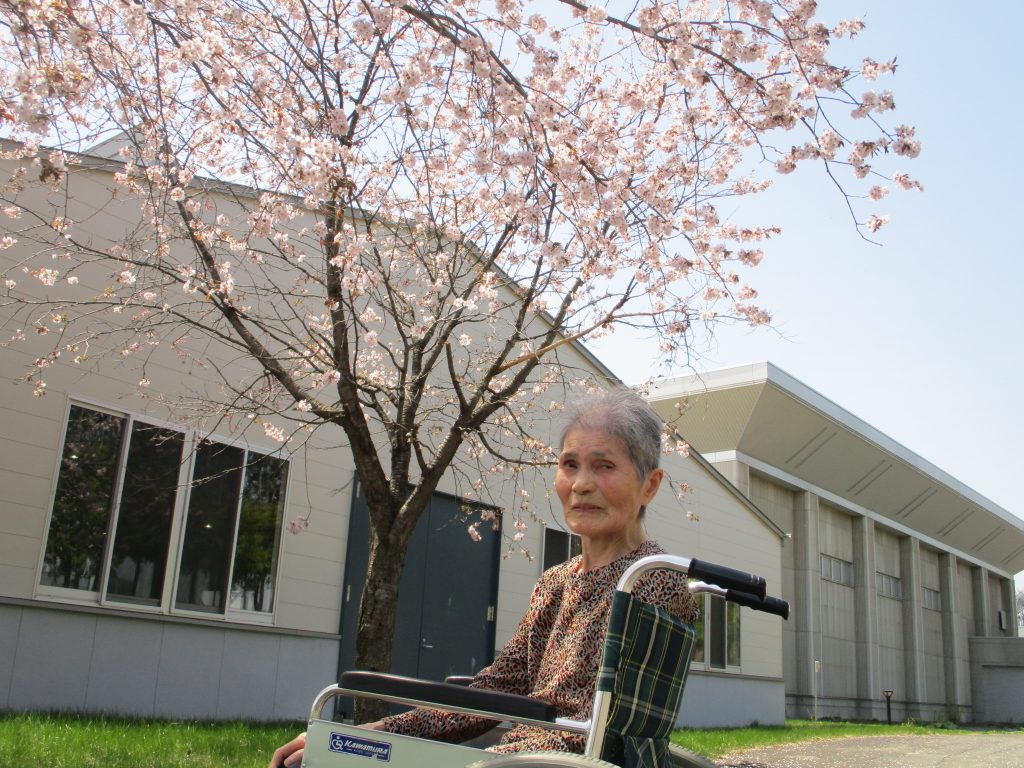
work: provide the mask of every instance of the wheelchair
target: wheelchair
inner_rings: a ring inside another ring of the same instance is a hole
[[[654,569],[669,569],[686,575],[692,594],[709,593],[750,608],[789,618],[789,603],[767,595],[764,578],[710,563],[671,555],[654,555],[637,560],[624,573],[615,587],[591,716],[586,722],[559,717],[551,703],[529,697],[468,687],[458,682],[435,682],[381,673],[351,671],[342,674],[339,685],[328,686],[316,696],[309,719],[302,768],[375,768],[377,763],[391,763],[397,768],[667,768],[701,764],[701,758],[688,759],[671,749],[668,741],[680,704],[695,640],[694,628],[662,609],[642,602],[631,595],[635,582]],[[367,730],[324,718],[324,709],[337,696],[374,698],[396,704],[470,714],[489,719],[587,735],[584,754],[548,751],[498,754],[468,745],[443,743],[397,734]]]

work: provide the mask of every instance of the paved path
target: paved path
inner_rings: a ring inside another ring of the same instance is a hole
[[[728,755],[718,762],[725,768],[1024,768],[1024,731],[1006,734],[954,734],[911,736],[874,736],[824,740],[749,750]]]

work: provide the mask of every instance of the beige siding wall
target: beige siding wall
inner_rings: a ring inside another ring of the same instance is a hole
[[[766,477],[750,472],[750,498],[754,505],[785,532],[793,532],[794,491]],[[781,563],[782,567],[781,584],[778,590],[769,582],[769,592],[792,600],[795,593],[794,570],[794,555],[793,538],[788,538],[783,542]],[[783,669],[796,670],[796,642],[795,623],[791,620],[783,623]],[[796,675],[786,675],[786,693],[792,692],[796,687]]]
[[[37,586],[38,570],[44,552],[54,488],[69,401],[145,417],[146,404],[116,396],[93,377],[70,377],[65,370],[52,369],[46,398],[34,398],[27,387],[15,387],[0,411],[0,471],[5,480],[0,500],[0,595],[16,598],[34,598],[47,592]],[[327,434],[322,430],[316,443],[297,443],[291,450],[284,522],[302,514],[310,519],[310,528],[298,536],[283,532],[274,624],[280,627],[334,633],[338,631],[340,615],[341,565],[345,549],[352,476],[351,460],[343,449],[326,444]],[[272,451],[280,446],[264,441],[254,441],[252,432],[244,436],[246,446],[257,450]],[[160,412],[152,417],[165,424],[166,414]],[[213,433],[222,439],[237,437],[223,432]]]
[[[670,552],[689,557],[697,557],[766,577],[770,594],[778,595],[782,593],[781,539],[722,483],[718,476],[704,470],[693,458],[683,458],[673,454],[666,457],[663,464],[669,477],[689,484],[691,489],[680,502],[671,489],[663,486],[655,502],[648,508],[648,532]],[[782,621],[778,617],[742,608],[741,615],[741,652],[742,672],[749,675],[782,677]],[[694,520],[686,517],[690,511]]]
[[[63,431],[61,400],[59,394],[52,398],[33,398],[28,386],[15,387],[5,380],[0,385],[11,388],[6,397],[0,398],[0,595],[18,598],[31,598],[34,590],[52,490],[53,469],[56,464],[56,446]]]
[[[115,369],[111,374],[93,373],[84,377],[67,368],[51,368],[47,397],[33,397],[28,386],[12,387],[0,408],[0,567],[0,596],[32,599],[37,593],[37,573],[42,556],[69,400],[143,417],[154,408],[149,403],[115,394],[133,389],[136,373]],[[340,623],[343,571],[354,468],[342,437],[321,429],[306,442],[292,447],[285,522],[301,515],[309,517],[310,529],[298,535],[283,533],[274,626],[336,634]],[[775,594],[781,594],[780,539],[726,488],[720,478],[707,472],[694,460],[670,455],[664,464],[674,482],[690,484],[693,489],[681,503],[666,484],[648,512],[649,534],[674,553],[700,557],[765,575]],[[523,544],[534,559],[516,555],[501,560],[495,639],[499,648],[510,637],[524,611],[541,567],[542,525],[529,526]],[[743,673],[782,677],[780,620],[745,609],[741,633]],[[557,500],[550,492],[550,471],[539,472],[526,487],[542,517],[562,523]],[[4,371],[18,370],[11,351],[5,349]],[[152,418],[182,427],[157,408]],[[249,447],[272,451],[278,445],[264,441]],[[506,535],[511,538],[511,515],[506,515]]]
[[[314,445],[299,453],[300,460],[293,464],[293,480],[289,488],[289,507],[285,519],[289,520],[300,514],[309,514],[310,528],[298,535],[286,533],[283,537],[277,626],[299,629],[317,627],[319,632],[339,632],[342,598],[343,562],[347,544],[347,536],[352,496],[354,472],[348,452],[339,446]]]
[[[46,370],[47,388],[45,397],[33,397],[30,385],[12,385],[36,356],[44,356],[52,347],[50,336],[31,335],[24,341],[0,352],[0,578],[0,595],[15,598],[43,597],[47,592],[38,586],[38,573],[45,546],[69,401],[139,417],[177,429],[186,429],[184,416],[176,416],[172,408],[198,397],[217,384],[213,371],[193,361],[182,362],[166,345],[149,349],[143,370],[140,358],[96,358],[75,366],[66,357]],[[353,466],[340,431],[323,428],[305,439],[300,432],[282,455],[290,461],[284,522],[303,514],[311,521],[308,531],[296,536],[283,532],[273,622],[278,627],[336,634],[339,628],[342,563],[346,544]],[[133,219],[133,211],[109,200],[97,173],[79,177],[81,200],[104,205],[80,226],[99,239]],[[217,439],[234,442],[262,452],[277,452],[282,446],[266,438],[260,427],[244,421],[240,423],[208,422],[199,427]],[[110,276],[88,268],[80,271],[80,291],[99,292]],[[18,325],[18,318],[0,315],[0,337],[7,338]],[[144,375],[160,386],[145,400],[136,386]],[[0,252],[0,268],[17,258],[17,247]],[[214,360],[220,352],[211,344],[208,353]],[[25,287],[31,289],[35,279],[25,276]],[[172,533],[172,549],[180,544]],[[238,357],[232,352],[225,360]]]

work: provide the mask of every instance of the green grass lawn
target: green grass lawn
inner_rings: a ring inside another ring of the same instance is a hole
[[[207,723],[183,721],[134,720],[111,717],[90,717],[70,715],[0,714],[0,766],[14,768],[42,766],[49,768],[265,768],[274,749],[303,729],[303,723]],[[680,730],[673,733],[672,740],[692,751],[713,759],[744,748],[816,739],[885,734],[911,734],[968,732],[933,726],[868,724],[816,721],[789,721],[786,726],[730,729]]]
[[[202,723],[179,721],[158,721],[52,715],[0,715],[0,767],[45,766],[52,768],[265,768],[274,749],[303,729],[303,724]]]

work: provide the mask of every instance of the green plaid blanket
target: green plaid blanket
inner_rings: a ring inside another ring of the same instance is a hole
[[[636,600],[629,593],[615,592],[597,685],[598,690],[612,693],[612,699],[603,758],[625,768],[669,768],[668,735],[674,726],[686,679],[695,637],[693,628],[664,610]]]

